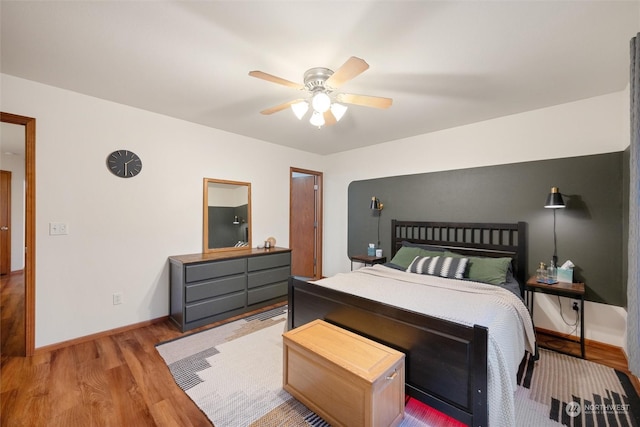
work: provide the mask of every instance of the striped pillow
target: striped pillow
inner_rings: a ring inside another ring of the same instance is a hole
[[[450,278],[463,279],[468,262],[468,258],[459,258],[439,256],[424,256],[426,257],[416,256],[413,261],[409,266],[406,271],[411,273],[424,274]]]

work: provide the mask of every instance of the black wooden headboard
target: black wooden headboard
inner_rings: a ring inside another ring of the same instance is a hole
[[[514,275],[522,288],[527,279],[526,222],[508,223],[471,223],[449,222],[401,221],[392,219],[391,242],[392,258],[402,245],[403,241],[440,247],[467,255],[495,257],[511,257]]]

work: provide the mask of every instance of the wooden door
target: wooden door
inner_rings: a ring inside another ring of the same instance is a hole
[[[11,185],[11,171],[0,171],[0,275],[10,274],[11,270]]]
[[[322,277],[321,262],[322,246],[321,242],[322,194],[321,187],[322,173],[291,168],[290,191],[290,247],[292,251],[292,275],[314,278]]]

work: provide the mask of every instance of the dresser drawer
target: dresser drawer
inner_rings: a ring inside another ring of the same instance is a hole
[[[291,256],[290,252],[281,253],[248,258],[248,272],[254,271],[273,268],[283,266],[289,266],[291,263]]]
[[[288,291],[288,281],[283,282],[248,290],[248,305],[252,305],[260,302],[265,301],[276,298],[286,296]]]
[[[210,279],[232,275],[246,273],[246,259],[234,259],[230,260],[212,262],[186,266],[185,271],[185,281],[188,283]]]
[[[245,290],[246,284],[246,279],[245,275],[238,275],[215,280],[186,285],[185,290],[185,300],[187,303],[231,293]]]
[[[248,287],[249,289],[273,283],[283,281],[287,281],[290,274],[290,266],[285,266],[287,267],[282,267],[273,269],[250,273],[248,276]]]
[[[185,320],[187,323],[236,309],[241,308],[245,306],[246,296],[246,292],[239,292],[239,293],[227,295],[221,297],[192,304],[186,306],[185,311]]]

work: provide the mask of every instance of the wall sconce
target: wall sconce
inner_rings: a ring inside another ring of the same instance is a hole
[[[233,223],[234,225],[238,225],[242,222],[244,222],[239,216],[235,215],[234,218]]]
[[[371,210],[380,211],[383,209],[383,205],[380,201],[379,199],[374,196],[373,198],[372,196],[370,207]]]
[[[553,267],[557,267],[557,248],[556,225],[556,210],[559,209],[565,208],[566,206],[563,199],[558,187],[552,187],[551,190],[546,199],[544,207],[549,209],[553,209],[553,238],[554,250],[552,258]]]
[[[373,212],[373,214],[377,216],[377,244],[376,248],[380,248],[380,218],[383,207],[383,205],[377,197],[373,196],[371,199],[370,208]]]
[[[552,187],[551,190],[546,199],[545,206],[543,207],[552,209],[565,208],[566,206],[563,199],[561,194],[559,191],[558,187]]]

